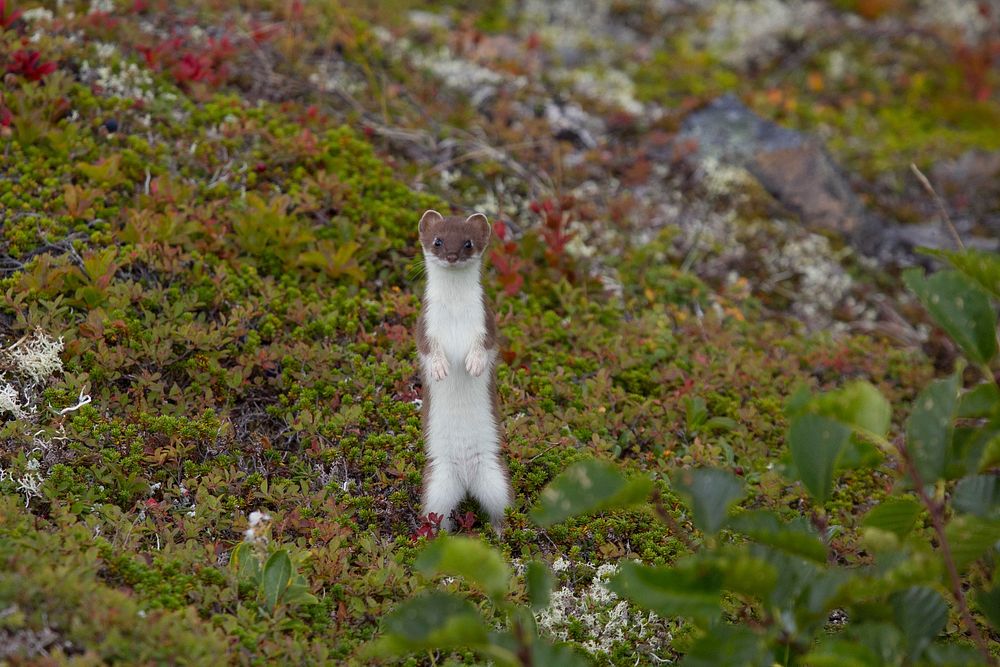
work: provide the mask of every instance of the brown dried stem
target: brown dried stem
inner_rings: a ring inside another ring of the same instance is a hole
[[[691,539],[687,530],[680,526],[672,514],[665,506],[662,495],[659,489],[654,489],[651,500],[655,514],[664,522],[675,536],[692,552],[698,551],[698,546]]]
[[[932,198],[937,206],[943,222],[951,234],[956,246],[960,250],[964,250],[965,247],[957,230],[951,220],[943,200],[934,189],[930,182],[915,164],[911,163],[910,168],[915,175],[922,186]]]
[[[951,592],[959,609],[959,613],[977,648],[989,666],[998,664],[990,652],[983,636],[971,613],[945,530],[944,504],[935,500],[928,495],[922,478],[902,439],[897,439],[895,445],[911,478],[920,501],[927,508],[934,532],[937,537],[942,557],[945,563],[951,586]]]

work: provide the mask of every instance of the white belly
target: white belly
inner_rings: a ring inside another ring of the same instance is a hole
[[[429,371],[429,357],[421,356],[421,361],[424,368],[425,388],[430,402],[427,429],[427,442],[428,454],[434,459],[441,457],[455,463],[467,462],[471,455],[495,455],[499,448],[498,426],[495,422],[492,409],[493,401],[490,391],[492,369],[496,356],[496,350],[489,352],[489,366],[479,377],[472,377],[466,370],[462,350],[446,351],[450,365],[449,375],[441,381],[434,380]]]

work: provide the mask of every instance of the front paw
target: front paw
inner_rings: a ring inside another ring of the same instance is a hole
[[[480,346],[474,346],[470,351],[466,357],[465,363],[466,369],[471,376],[475,377],[479,377],[487,367],[488,361],[487,351]]]
[[[440,381],[446,378],[449,372],[449,363],[446,356],[443,354],[435,354],[431,360],[431,374],[436,381]]]

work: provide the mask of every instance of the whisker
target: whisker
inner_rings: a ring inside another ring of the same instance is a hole
[[[407,267],[406,271],[407,279],[413,281],[423,277],[426,273],[426,267],[424,258],[420,255],[416,255],[411,261]]]

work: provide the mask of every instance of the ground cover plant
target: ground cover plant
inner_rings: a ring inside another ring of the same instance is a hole
[[[802,664],[961,664],[997,655],[995,566],[995,256],[988,251],[1000,196],[987,170],[1000,141],[995,15],[977,3],[808,3],[809,15],[784,2],[721,3],[436,3],[110,1],[0,2],[0,659],[12,663],[363,664],[521,663],[626,665],[721,660],[703,651],[722,636],[738,660]],[[418,516],[421,471],[420,384],[412,336],[422,283],[415,223],[424,209],[486,212],[496,230],[485,278],[503,339],[498,382],[515,500],[499,540],[470,503],[461,507],[461,536],[439,538],[435,518]],[[867,257],[835,233],[809,224],[738,164],[692,161],[695,147],[674,141],[687,117],[727,91],[762,117],[823,138],[866,207],[902,228],[944,230],[937,203],[909,168],[929,174],[968,251],[955,254],[949,233],[937,254]],[[557,494],[581,470],[603,482],[562,511]],[[830,586],[775,587],[774,568]],[[946,429],[925,405],[929,396],[953,407]],[[845,39],[814,39],[795,25],[822,26]],[[926,274],[900,271],[902,262],[937,267]],[[413,603],[436,613],[413,626]],[[955,55],[943,62],[929,42]],[[814,440],[820,421],[831,438]]]
[[[996,446],[1000,395],[991,366],[997,354],[996,298],[1000,296],[1000,255],[965,251],[945,255],[959,269],[926,276],[917,268],[906,275],[907,283],[973,364],[982,366],[981,381],[961,392],[962,363],[951,376],[932,382],[914,401],[902,434],[888,441],[893,407],[872,384],[857,380],[827,393],[795,395],[789,402],[789,476],[801,482],[817,505],[814,515],[785,520],[769,509],[751,509],[731,514],[730,507],[744,499],[744,484],[736,475],[717,467],[684,468],[671,475],[671,488],[686,500],[688,515],[701,534],[700,545],[688,535],[684,543],[693,553],[665,567],[624,561],[605,588],[655,615],[689,617],[700,632],[680,664],[775,665],[989,664],[995,662],[984,620],[998,629],[998,591],[992,554],[1000,534]],[[502,664],[587,664],[564,645],[550,645],[540,638],[530,608],[498,604],[508,615],[506,631],[491,633],[476,608],[458,597],[438,592],[421,595],[400,606],[382,623],[386,634],[373,646],[375,655],[394,655],[429,649],[471,647]],[[612,465],[592,460],[572,465],[543,490],[531,517],[543,528],[581,514],[637,504],[650,494],[652,484],[644,475],[627,480]],[[855,563],[843,563],[824,507],[841,468],[866,468],[886,454],[899,463],[892,491],[862,519],[862,543],[871,556]],[[459,575],[502,598],[510,579],[501,556],[466,538],[440,537],[419,556],[415,567],[429,574]],[[523,574],[531,609],[545,610],[554,580],[544,564],[532,562]],[[952,612],[973,644],[936,642]],[[651,509],[665,525],[685,535],[657,488]],[[983,617],[973,616],[970,590]]]

